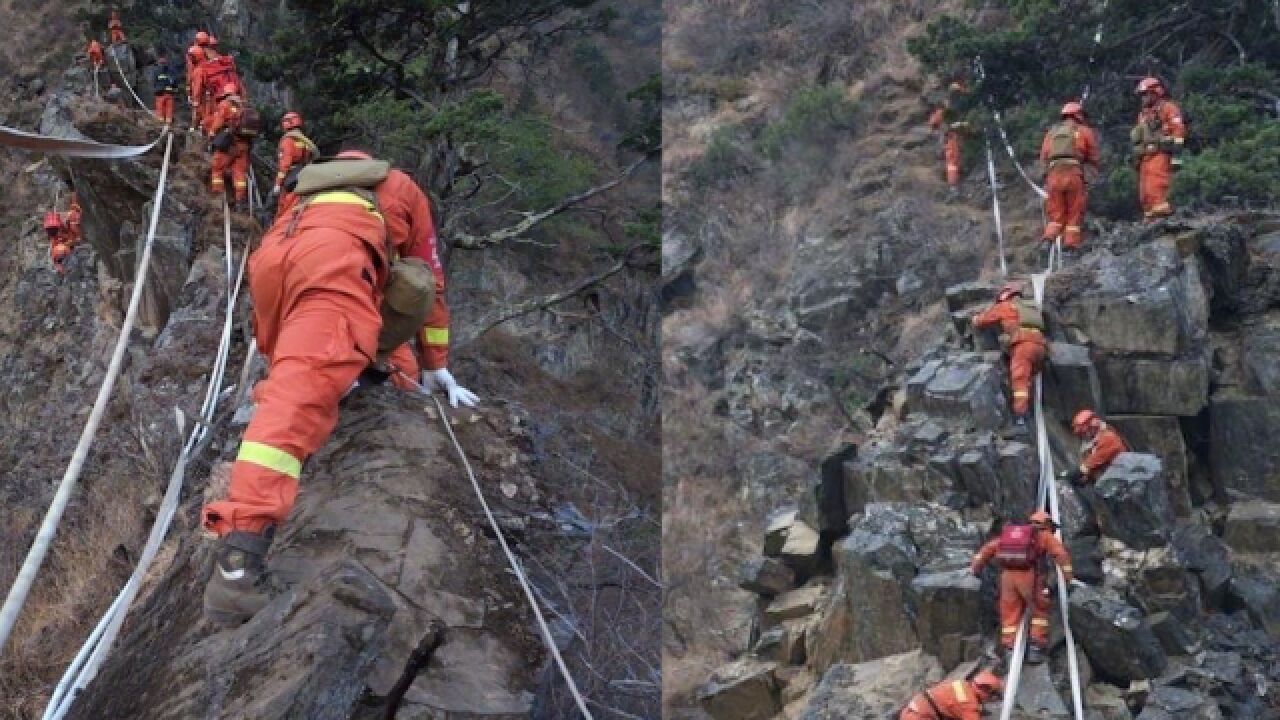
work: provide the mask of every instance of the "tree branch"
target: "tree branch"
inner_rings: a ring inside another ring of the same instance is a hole
[[[650,153],[632,163],[620,174],[608,182],[564,199],[552,207],[537,213],[524,212],[524,219],[514,225],[480,236],[472,235],[460,230],[453,230],[448,233],[454,238],[452,244],[456,247],[471,249],[478,249],[493,246],[516,238],[528,232],[544,221],[562,213],[576,205],[602,193],[609,191],[627,179],[656,153]]]

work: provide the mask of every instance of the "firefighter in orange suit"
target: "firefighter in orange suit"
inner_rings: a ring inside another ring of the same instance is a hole
[[[1168,99],[1166,89],[1161,81],[1153,77],[1147,77],[1140,82],[1136,89],[1142,98],[1142,110],[1130,135],[1139,174],[1139,195],[1145,221],[1171,215],[1173,211],[1168,199],[1173,172],[1180,165],[1187,132],[1180,109]]]
[[[193,43],[185,52],[186,69],[187,96],[193,114],[192,129],[199,125],[198,119],[199,95],[196,91],[195,83],[199,66],[203,63],[205,56],[204,48],[209,44],[210,35],[204,31],[197,31]]]
[[[284,134],[279,142],[277,155],[278,169],[271,195],[271,199],[277,199],[280,195],[287,176],[294,167],[303,166],[315,159],[318,155],[318,147],[302,132],[303,120],[299,113],[291,111],[282,116],[281,125]],[[286,202],[282,206],[290,204]]]
[[[126,40],[120,15],[118,10],[112,10],[108,26],[110,33],[110,40],[113,45],[125,44]]]
[[[990,670],[982,670],[971,679],[961,679],[945,681],[913,697],[899,715],[899,720],[981,720],[984,704],[999,697],[1004,691],[1004,682]]]
[[[98,73],[105,64],[105,54],[101,45],[97,39],[91,39],[86,46],[86,52],[94,73]]]
[[[1129,445],[1116,429],[1101,419],[1091,410],[1085,409],[1078,412],[1072,420],[1072,432],[1083,441],[1082,459],[1078,467],[1067,472],[1066,477],[1071,483],[1079,485],[1095,483],[1107,469],[1117,456],[1130,450]]]
[[[1044,334],[1044,322],[1039,307],[1033,302],[1022,298],[1022,285],[1018,282],[1008,282],[999,290],[996,303],[986,310],[974,316],[972,320],[973,327],[980,329],[998,326],[1001,331],[1002,345],[1006,347],[1008,355],[1015,429],[1021,432],[1027,432],[1033,376],[1041,370],[1046,354],[1047,346]]]
[[[438,306],[425,321],[417,354],[405,344],[389,360],[408,375],[416,371],[419,363],[426,368],[422,379],[429,389],[443,388],[452,404],[473,405],[479,398],[457,384],[446,367],[448,345],[447,310],[442,301],[442,273],[428,199],[408,175],[394,169],[374,190],[376,203],[352,191],[324,192],[286,210],[296,214],[272,226],[251,258],[249,268],[256,343],[269,362],[268,376],[253,389],[257,409],[246,429],[235,461],[226,500],[209,503],[202,512],[202,525],[220,537],[215,568],[205,589],[205,613],[212,621],[229,625],[245,621],[268,601],[256,585],[275,528],[285,521],[296,499],[302,463],[324,444],[338,421],[338,401],[375,360],[381,323],[379,307],[389,264],[387,240],[401,257],[420,257],[436,274]],[[362,153],[342,153],[334,161],[369,158]]]
[[[1061,121],[1048,130],[1042,142],[1040,161],[1046,169],[1045,189],[1048,194],[1045,203],[1047,221],[1043,236],[1046,241],[1053,241],[1061,234],[1065,248],[1078,249],[1082,243],[1082,224],[1087,204],[1086,169],[1092,177],[1097,175],[1099,163],[1099,147],[1094,131],[1086,124],[1082,106],[1077,102],[1068,102],[1061,109]]]
[[[243,209],[247,202],[248,192],[248,175],[250,144],[248,140],[234,135],[230,147],[225,150],[215,150],[212,161],[212,171],[211,190],[214,195],[225,195],[225,176],[229,173],[232,177],[234,192],[234,205],[237,210]],[[218,95],[219,104],[213,118],[210,128],[211,135],[216,135],[225,128],[235,131],[239,126],[243,109],[235,84],[227,83]]]
[[[965,91],[964,85],[958,81],[950,84],[949,91],[952,97],[935,109],[929,119],[929,125],[935,131],[941,131],[946,181],[953,191],[959,186],[961,174],[961,133],[968,127],[966,123],[954,119],[953,97]]]
[[[1038,510],[1030,515],[1030,527],[1015,525],[1006,526],[1000,535],[984,544],[972,560],[970,570],[977,576],[993,558],[1000,567],[1000,591],[998,603],[1001,645],[1006,650],[1012,650],[1025,609],[1031,607],[1030,644],[1029,663],[1043,662],[1043,653],[1048,648],[1050,600],[1047,596],[1043,558],[1048,555],[1061,570],[1068,585],[1074,580],[1070,554],[1053,532],[1053,523],[1048,513]],[[1011,539],[1020,537],[1021,543]]]

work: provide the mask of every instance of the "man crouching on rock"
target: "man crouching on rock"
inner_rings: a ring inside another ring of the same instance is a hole
[[[422,365],[421,384],[428,389],[444,389],[452,405],[474,405],[479,398],[456,382],[447,368],[449,314],[444,301],[444,273],[438,256],[436,235],[427,198],[409,176],[361,152],[351,151],[308,166],[299,176],[292,207],[284,209],[248,262],[256,345],[269,361],[267,376],[254,388],[255,412],[246,430],[233,465],[227,499],[208,504],[202,511],[202,525],[219,537],[214,567],[204,594],[204,612],[211,621],[226,626],[241,624],[265,606],[269,599],[261,584],[265,556],[276,529],[285,521],[295,503],[302,464],[325,443],[337,423],[339,401],[372,365],[398,379],[416,378]],[[400,312],[417,303],[417,314]],[[409,341],[416,340],[416,358]]]

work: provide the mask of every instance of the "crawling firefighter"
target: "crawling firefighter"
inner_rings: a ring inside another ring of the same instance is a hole
[[[227,499],[207,504],[202,513],[203,526],[220,537],[214,568],[204,594],[204,614],[217,624],[232,625],[246,621],[269,600],[257,583],[275,530],[288,516],[296,498],[303,462],[323,445],[337,423],[339,401],[362,375],[419,379],[428,390],[443,389],[451,405],[474,405],[479,398],[457,383],[447,368],[449,322],[436,234],[427,197],[408,175],[362,153],[351,151],[325,162],[313,163],[299,173],[290,204],[280,209],[285,215],[266,233],[248,265],[257,346],[270,362],[267,376],[253,389],[257,408],[245,432],[232,470]]]
[[[225,196],[225,176],[231,174],[234,193],[233,210],[244,210],[247,206],[249,158],[251,142],[260,132],[260,122],[256,111],[246,106],[238,94],[238,85],[228,82],[222,88],[218,96],[219,103],[210,127],[213,138],[211,142],[214,151],[212,165],[211,192],[217,196]]]
[[[1015,431],[1025,434],[1029,431],[1028,418],[1030,407],[1032,382],[1035,374],[1039,372],[1046,356],[1045,325],[1041,308],[1034,301],[1023,298],[1023,291],[1021,282],[1013,281],[1006,284],[999,290],[995,304],[972,318],[972,326],[978,329],[999,326],[1001,333],[1001,345],[1008,353]]]
[[[1171,215],[1173,211],[1168,198],[1173,173],[1182,163],[1182,154],[1187,133],[1180,108],[1167,98],[1167,91],[1163,83],[1155,77],[1147,77],[1140,82],[1136,90],[1142,99],[1142,107],[1137,122],[1131,131],[1130,136],[1139,176],[1139,197],[1145,222]]]
[[[1053,241],[1062,236],[1064,248],[1073,252],[1082,246],[1082,226],[1087,204],[1087,186],[1089,179],[1097,176],[1100,156],[1098,142],[1094,133],[1086,121],[1082,105],[1077,102],[1068,102],[1061,108],[1061,121],[1048,130],[1042,142],[1040,160],[1045,170],[1045,188],[1047,195],[1045,202],[1046,222],[1043,235],[1044,240]]]
[[[1115,428],[1104,421],[1091,409],[1083,409],[1076,414],[1072,421],[1072,432],[1083,441],[1081,462],[1077,467],[1064,473],[1065,479],[1076,485],[1093,484],[1103,475],[1117,456],[1130,450],[1129,445]]]
[[[1004,681],[989,670],[981,670],[971,678],[944,681],[914,696],[898,716],[899,720],[981,720],[984,704],[999,698],[1004,689]]]
[[[1070,554],[1054,534],[1054,524],[1047,512],[1039,510],[1029,515],[1030,525],[1006,524],[999,535],[984,544],[972,560],[970,568],[973,575],[980,575],[986,565],[994,559],[1000,570],[1000,591],[998,603],[1001,647],[1006,651],[1013,649],[1017,633],[1025,610],[1031,609],[1030,642],[1027,661],[1033,664],[1041,663],[1048,648],[1050,602],[1046,587],[1045,556],[1051,558],[1062,571],[1068,585],[1073,581],[1073,575]]]

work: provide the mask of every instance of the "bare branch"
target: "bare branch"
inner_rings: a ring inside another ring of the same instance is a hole
[[[460,248],[477,249],[493,246],[516,238],[530,231],[544,221],[561,213],[595,196],[613,189],[622,183],[654,155],[649,154],[632,163],[621,173],[610,181],[564,199],[552,207],[537,213],[522,212],[525,218],[515,225],[480,236],[471,235],[460,230],[455,230],[452,234],[454,238],[453,245]]]

